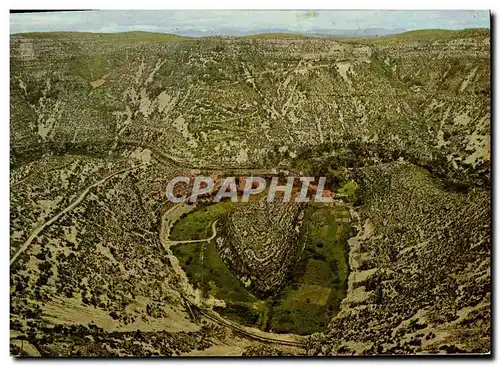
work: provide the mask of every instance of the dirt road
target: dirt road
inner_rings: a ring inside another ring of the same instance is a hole
[[[177,219],[179,219],[186,210],[190,211],[195,210],[193,206],[182,203],[171,208],[164,213],[161,220],[160,239],[167,255],[174,270],[180,279],[180,288],[181,296],[188,305],[194,307],[211,320],[219,324],[229,328],[251,339],[267,343],[274,343],[294,347],[303,348],[305,337],[292,334],[277,334],[264,332],[256,328],[246,327],[227,319],[223,318],[210,308],[213,303],[219,301],[224,305],[223,301],[211,299],[210,304],[202,298],[200,291],[194,289],[187,276],[180,264],[178,259],[169,248],[173,245],[186,243],[206,242],[215,238],[217,233],[216,230],[217,219],[212,224],[213,233],[211,237],[206,239],[181,241],[169,241],[170,230]]]
[[[17,259],[29,246],[36,237],[47,227],[59,219],[63,215],[69,212],[81,203],[87,194],[94,188],[104,183],[110,179],[120,174],[129,172],[135,170],[144,165],[145,164],[141,164],[141,165],[134,167],[120,170],[107,176],[95,183],[89,186],[70,204],[50,219],[45,222],[39,226],[32,232],[28,238],[11,258],[10,263],[11,266]]]

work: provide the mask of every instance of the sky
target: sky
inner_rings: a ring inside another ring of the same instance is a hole
[[[457,29],[483,27],[490,28],[489,11],[449,10],[441,10],[411,11],[407,10],[389,11],[368,10],[364,11],[343,10],[313,11],[299,11],[285,10],[281,11],[191,10],[103,10],[99,11],[34,13],[10,14],[10,33],[61,31],[76,31],[109,33],[131,31],[143,31],[180,34],[192,31],[206,33],[206,35],[232,35],[239,32],[256,32],[268,29],[285,29],[291,32],[307,32],[313,30],[350,30],[375,28],[394,29],[398,28],[409,30],[437,28],[446,29]]]

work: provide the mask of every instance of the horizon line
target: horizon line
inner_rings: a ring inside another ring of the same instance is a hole
[[[134,33],[142,33],[154,35],[167,35],[186,38],[205,38],[221,36],[231,38],[239,38],[257,35],[295,35],[308,36],[312,38],[328,38],[328,34],[322,35],[312,31],[296,31],[283,29],[283,31],[266,31],[264,30],[260,32],[256,30],[255,32],[250,31],[244,35],[233,35],[222,33],[216,33],[205,36],[192,36],[169,32],[148,31],[142,30],[118,31],[77,31],[65,30],[43,31],[33,31],[10,33],[10,36],[16,35],[37,34],[55,34],[60,33],[83,34],[108,35],[112,35]],[[345,31],[361,32],[367,30],[382,29],[388,31],[401,30],[401,32],[382,35],[362,35],[356,36],[352,35],[348,36],[346,34],[345,38],[377,38],[388,37],[410,33],[425,31],[441,31],[458,32],[468,30],[486,30],[491,31],[491,27],[466,27],[457,29],[451,28],[425,28],[408,30],[401,28],[388,28],[371,27],[367,28],[355,28],[349,29],[345,28],[315,29],[322,32]],[[212,31],[195,30],[191,30],[198,33],[208,33]]]

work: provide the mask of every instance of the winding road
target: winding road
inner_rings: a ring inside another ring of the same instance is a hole
[[[212,321],[218,324],[231,329],[248,338],[262,342],[271,343],[300,348],[305,348],[305,342],[301,341],[308,338],[292,334],[283,334],[267,333],[256,328],[244,327],[237,323],[222,317],[214,311],[204,307],[204,303],[199,294],[190,283],[184,270],[180,264],[178,259],[171,251],[170,246],[178,244],[200,243],[209,241],[214,239],[217,233],[216,229],[217,219],[212,224],[212,228],[213,232],[212,236],[206,239],[178,241],[173,241],[169,240],[170,230],[175,222],[179,219],[186,210],[192,210],[195,208],[182,203],[174,206],[169,209],[163,214],[161,219],[160,240],[169,259],[173,270],[178,274],[181,281],[179,282],[181,296],[189,307],[195,307],[199,312]]]
[[[36,347],[28,341],[23,339],[11,339],[9,343],[15,345],[20,348],[22,352],[24,352],[27,356],[32,357],[42,357],[40,353]]]
[[[300,348],[305,348],[305,343],[303,342],[284,339],[276,338],[262,334],[258,334],[247,330],[238,324],[221,317],[217,314],[205,310],[195,305],[195,304],[185,297],[183,297],[186,302],[191,306],[195,307],[198,311],[211,320],[221,325],[229,328],[241,334],[246,337],[259,341],[267,343],[271,343]],[[272,334],[279,337],[279,334]]]
[[[18,258],[29,246],[38,235],[47,227],[59,219],[63,215],[69,212],[81,203],[87,194],[94,188],[106,182],[110,179],[120,174],[129,172],[137,169],[146,164],[142,164],[135,167],[123,169],[107,176],[103,178],[97,182],[89,186],[83,191],[80,194],[74,201],[51,218],[40,225],[33,231],[27,239],[10,259],[10,265],[12,266]]]
[[[194,306],[199,312],[209,319],[216,323],[231,329],[251,339],[267,343],[271,343],[294,347],[305,348],[304,342],[287,339],[291,337],[297,338],[297,335],[285,335],[268,333],[252,328],[244,327],[239,324],[223,318],[213,311],[202,308],[195,303],[201,303],[197,293],[189,282],[185,273],[175,256],[170,249],[170,245],[208,242],[216,237],[217,233],[216,225],[218,220],[214,220],[212,227],[213,234],[209,238],[203,239],[191,240],[173,241],[169,239],[171,227],[180,217],[184,212],[193,210],[195,206],[185,207],[181,203],[166,211],[162,216],[160,234],[160,240],[171,261],[173,270],[180,276],[183,289],[182,297],[190,306]],[[121,174],[130,172],[139,168],[147,164],[142,164],[135,167],[123,169],[113,173],[92,184],[82,191],[76,199],[63,209],[35,229],[10,259],[10,265],[12,266],[23,252],[24,252],[43,230],[55,222],[62,216],[71,211],[81,203],[89,192],[94,188]],[[258,169],[240,169],[248,172],[250,171],[262,173],[275,173],[274,170]],[[174,216],[172,220],[168,220],[168,225],[166,225],[167,220],[170,215]],[[168,159],[175,164],[179,162]],[[180,216],[177,211],[181,212]],[[194,300],[189,299],[188,296]]]
[[[181,244],[200,243],[207,242],[215,238],[217,233],[216,229],[216,225],[218,220],[217,218],[212,224],[212,229],[213,233],[211,237],[204,239],[189,240],[177,241],[173,241],[168,238],[164,240],[170,245]]]

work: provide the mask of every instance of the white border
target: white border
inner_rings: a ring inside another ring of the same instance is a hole
[[[91,0],[83,2],[69,2],[62,0],[45,0],[42,5],[34,1],[10,1],[9,8],[18,9],[196,9],[200,10],[223,9],[294,9],[315,10],[328,9],[337,10],[341,9],[352,10],[372,9],[377,10],[381,9],[390,10],[406,9],[411,10],[417,9],[428,10],[443,10],[447,9],[454,10],[464,9],[469,10],[484,10],[494,8],[493,1],[485,0],[465,1],[461,0],[453,1],[435,1],[431,0],[409,1],[380,0],[376,2],[367,0],[359,0],[343,2],[335,2],[324,0],[310,0],[306,1],[290,0],[273,0],[269,1],[263,0],[244,1],[216,0],[206,2],[199,0],[169,1],[147,0],[139,1],[123,0],[118,3],[110,0]]]

